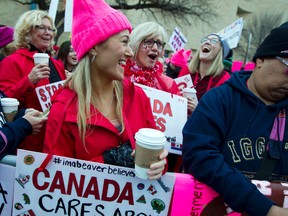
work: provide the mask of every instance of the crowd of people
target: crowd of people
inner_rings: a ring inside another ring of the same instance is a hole
[[[181,49],[165,62],[163,58],[167,37],[164,27],[155,22],[145,22],[133,28],[126,16],[119,11],[112,8],[103,0],[77,0],[73,6],[73,19],[71,39],[62,43],[57,51],[54,50],[54,38],[57,32],[52,19],[47,12],[39,10],[28,11],[21,15],[13,28],[8,26],[0,27],[0,98],[15,98],[20,102],[19,110],[13,121],[8,121],[2,109],[0,99],[0,159],[8,154],[16,154],[16,149],[23,149],[55,155],[127,167],[134,167],[135,143],[134,135],[141,128],[157,129],[149,100],[142,88],[133,83],[145,85],[162,91],[181,96],[181,93],[174,79],[190,74],[199,103],[192,99],[188,99],[187,110],[189,117],[183,129],[183,147],[182,156],[169,154],[165,148],[156,162],[150,165],[149,180],[158,179],[167,172],[184,172],[192,175],[198,180],[208,185],[223,197],[225,201],[233,210],[255,216],[276,216],[288,215],[288,210],[277,206],[267,198],[251,183],[251,179],[278,181],[288,180],[287,157],[288,127],[286,121],[286,114],[288,107],[288,22],[274,29],[270,33],[259,46],[253,58],[255,65],[254,71],[241,71],[232,73],[227,67],[227,61],[233,53],[228,44],[219,34],[211,33],[202,38],[200,47],[197,52]],[[60,81],[64,81],[64,87],[55,92],[51,100],[52,104],[48,117],[43,117],[41,107],[35,88]],[[49,55],[49,64],[34,64],[34,53],[45,53]]]

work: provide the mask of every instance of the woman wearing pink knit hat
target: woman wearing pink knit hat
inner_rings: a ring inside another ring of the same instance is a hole
[[[2,26],[4,27],[0,27],[0,61],[6,57],[7,56],[13,53],[16,49],[16,48],[12,42],[14,41],[13,36],[14,30],[12,27],[6,26]]]
[[[124,79],[123,66],[128,58],[132,58],[133,54],[128,44],[132,28],[127,18],[120,12],[112,8],[102,0],[74,0],[73,12],[72,44],[76,52],[79,63],[72,76],[67,81],[67,85],[54,101],[48,119],[44,148],[44,152],[57,155],[121,166],[134,167],[134,161],[130,154],[135,147],[134,134],[141,128],[156,128],[149,101],[143,90]],[[161,177],[166,165],[166,157],[168,153],[165,149],[159,157],[160,161],[152,164],[148,173],[150,179],[157,179]]]

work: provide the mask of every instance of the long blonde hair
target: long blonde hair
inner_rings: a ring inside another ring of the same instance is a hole
[[[77,93],[78,97],[78,111],[77,122],[79,133],[85,147],[85,140],[86,134],[89,134],[89,130],[94,128],[89,128],[87,125],[87,119],[90,119],[92,114],[90,108],[92,102],[95,101],[97,96],[93,94],[92,87],[90,67],[91,61],[89,55],[90,54],[86,54],[80,61],[73,74],[66,82],[67,86],[69,83],[69,87]],[[122,112],[123,100],[123,83],[120,81],[114,81],[115,94],[116,98],[116,115],[122,127],[121,133],[125,130],[124,123]]]
[[[223,50],[222,45],[221,47],[219,50],[219,51],[215,57],[212,64],[208,70],[206,72],[206,76],[211,76],[215,77],[221,74],[224,68],[223,59],[222,48]],[[198,72],[200,64],[201,61],[199,57],[200,51],[198,50],[193,57],[188,67],[191,74],[194,74]]]

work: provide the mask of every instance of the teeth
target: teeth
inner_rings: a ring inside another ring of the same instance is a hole
[[[119,63],[121,65],[126,65],[126,61],[124,60],[120,60]]]

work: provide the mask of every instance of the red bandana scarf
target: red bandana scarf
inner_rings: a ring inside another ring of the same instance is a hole
[[[124,68],[124,73],[125,77],[127,77],[133,82],[134,82],[147,86],[154,88],[157,88],[157,83],[155,82],[157,74],[161,74],[163,71],[163,64],[162,66],[161,62],[157,62],[153,68],[144,68],[140,66],[137,65],[136,62],[130,59],[128,59]]]

